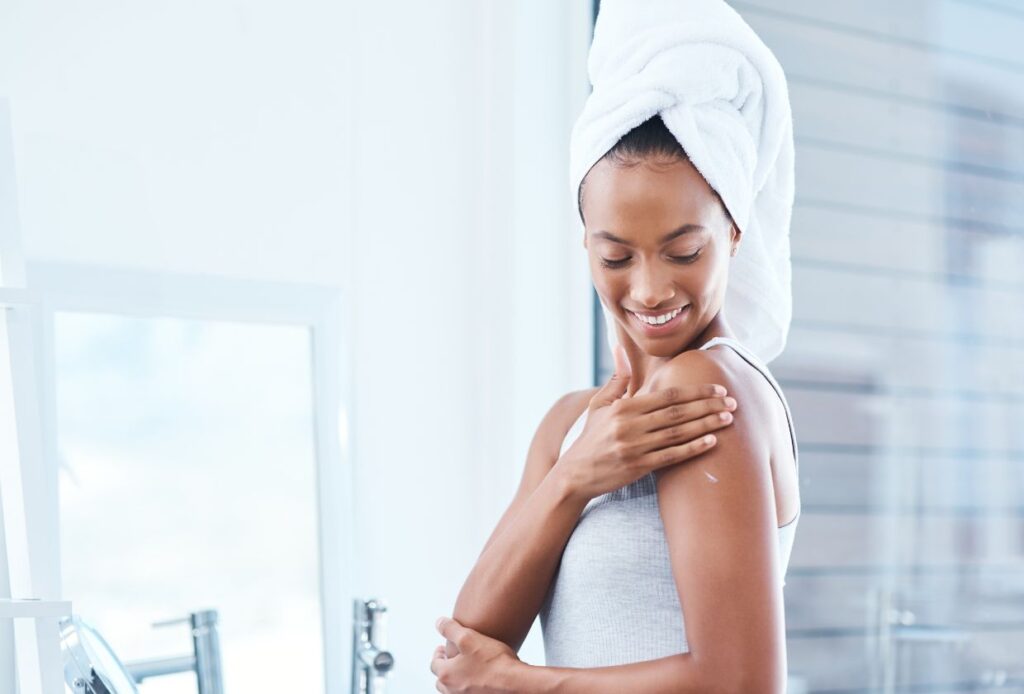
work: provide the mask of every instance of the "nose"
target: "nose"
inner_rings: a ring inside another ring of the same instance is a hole
[[[658,267],[659,263],[638,263],[631,279],[630,299],[636,305],[643,306],[648,309],[653,309],[671,302],[676,293],[673,283],[670,270]]]

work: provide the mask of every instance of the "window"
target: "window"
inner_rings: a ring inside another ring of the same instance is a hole
[[[92,620],[124,660],[174,655],[192,648],[187,626],[154,630],[149,624],[203,609],[218,609],[225,689],[245,691],[322,691],[322,650],[317,571],[317,501],[309,331],[303,327],[63,312],[55,314],[55,341],[62,556],[65,595],[74,596],[76,612]],[[180,692],[179,675],[146,680],[142,692]]]
[[[1024,496],[1022,402],[1024,395],[1024,289],[1019,268],[1024,267],[1024,123],[1022,113],[1024,16],[1014,3],[957,1],[908,3],[788,3],[754,0],[736,8],[777,56],[787,73],[796,139],[796,197],[792,226],[794,313],[787,349],[770,365],[791,404],[800,445],[802,513],[785,586],[791,691],[945,691],[1020,686],[1020,646],[1024,641]],[[595,310],[599,384],[613,371],[599,305]]]

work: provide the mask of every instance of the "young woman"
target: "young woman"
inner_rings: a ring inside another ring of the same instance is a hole
[[[723,2],[691,0],[734,54],[745,40],[750,51],[731,68],[708,74],[704,90],[678,78],[680,52],[658,70],[661,24],[652,21],[647,43],[631,40],[644,25],[633,13],[678,13],[685,3],[630,0],[618,4],[611,20],[627,28],[615,43],[627,47],[617,61],[594,60],[600,43],[616,35],[599,17],[591,53],[592,103],[604,98],[603,113],[621,112],[599,70],[603,65],[626,83],[619,106],[647,103],[654,113],[616,139],[608,152],[574,157],[574,179],[593,281],[615,340],[616,375],[604,388],[565,395],[538,427],[519,491],[489,540],[460,593],[451,619],[443,618],[436,625],[448,644],[437,647],[430,665],[444,694],[491,692],[681,693],[688,692],[784,692],[787,674],[782,590],[799,512],[797,443],[788,403],[766,364],[784,345],[789,316],[788,227],[792,193],[791,129],[784,85],[753,34]],[[525,665],[515,654],[538,613],[543,627],[547,666]],[[680,29],[681,44],[707,50],[708,34],[695,22]],[[695,95],[722,89],[731,97],[712,101],[706,113],[694,113]],[[574,152],[588,120],[608,130],[608,119],[586,109],[574,132]],[[639,86],[675,96],[669,108],[646,100]],[[735,76],[758,83],[736,93]],[[713,383],[724,386],[732,398],[712,395]],[[733,54],[711,51],[715,60],[731,61]],[[704,443],[701,434],[717,428],[712,443]],[[750,108],[758,117],[732,118]],[[640,82],[624,66],[634,61]],[[598,150],[611,137],[592,138]],[[744,139],[728,128],[749,128]],[[742,264],[739,248],[752,244]],[[636,57],[647,44],[655,53]],[[742,76],[749,63],[761,69]]]

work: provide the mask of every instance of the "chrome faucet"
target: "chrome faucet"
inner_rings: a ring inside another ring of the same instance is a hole
[[[352,675],[351,694],[383,694],[386,677],[394,665],[394,659],[390,652],[384,650],[386,638],[386,605],[378,599],[361,599],[354,599],[352,654]]]
[[[217,628],[218,614],[216,610],[206,610],[192,613],[187,617],[154,623],[153,627],[161,627],[190,622],[193,645],[193,654],[184,656],[141,660],[125,663],[125,667],[136,682],[140,683],[147,678],[183,672],[194,671],[196,675],[199,694],[224,694],[218,633]]]

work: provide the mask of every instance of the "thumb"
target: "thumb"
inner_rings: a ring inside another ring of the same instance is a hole
[[[613,351],[613,357],[615,361],[615,372],[606,385],[594,396],[593,403],[600,405],[606,405],[625,396],[631,376],[631,367],[625,349],[621,344],[617,344]]]
[[[442,616],[435,622],[435,626],[438,632],[448,640],[455,644],[461,653],[466,637],[470,630],[454,619]]]

